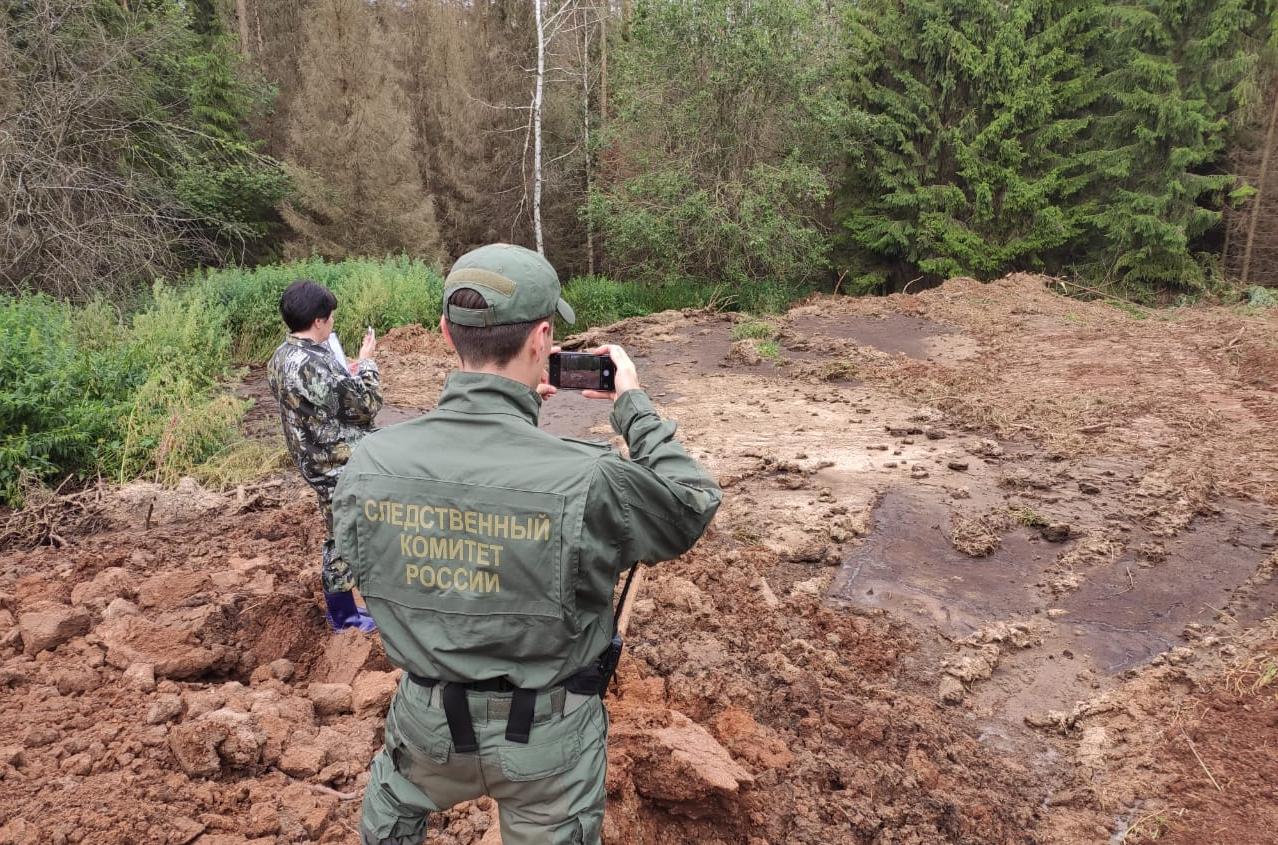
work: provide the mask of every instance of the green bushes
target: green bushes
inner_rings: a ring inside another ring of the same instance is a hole
[[[403,257],[387,259],[349,259],[335,263],[316,258],[292,263],[265,265],[249,270],[235,268],[208,272],[196,278],[194,285],[225,311],[233,358],[238,362],[264,361],[284,336],[285,331],[278,309],[279,297],[289,284],[299,278],[309,278],[333,290],[338,300],[335,330],[346,346],[357,342],[368,324],[380,333],[400,324],[420,323],[430,328],[438,322],[443,285],[439,271],[418,260]]]
[[[244,403],[215,390],[229,369],[225,335],[225,312],[197,292],[178,292],[157,283],[149,304],[130,321],[122,321],[114,309],[100,301],[78,308],[42,296],[0,297],[0,367],[6,375],[0,385],[0,500],[18,504],[25,486],[69,473],[85,476],[101,475],[120,480],[146,475],[172,481],[233,440]]]
[[[144,476],[168,484],[189,473],[206,481],[224,481],[276,462],[275,457],[241,442],[237,426],[248,405],[224,390],[234,364],[264,361],[286,333],[277,309],[280,294],[292,280],[306,276],[327,285],[338,295],[337,331],[351,342],[370,324],[380,331],[408,323],[437,323],[443,282],[434,269],[411,259],[327,261],[316,260],[244,270],[223,270],[196,276],[179,288],[159,282],[127,318],[103,301],[77,307],[39,295],[0,299],[0,412],[0,500],[16,505],[25,486],[69,474],[87,477],[99,475],[120,481]]]
[[[625,38],[618,41],[610,79],[614,114],[602,136],[607,177],[594,185],[583,213],[603,234],[608,269],[647,283],[688,277],[715,278],[741,290],[767,279],[813,283],[827,276],[830,265],[829,210],[833,180],[844,154],[843,105],[837,91],[837,20],[828,5],[808,0],[700,0],[695,4],[654,0],[637,4]]]
[[[603,276],[576,276],[564,285],[564,298],[573,306],[577,320],[572,331],[581,331],[589,327],[605,326],[623,319],[671,309],[702,307],[715,300],[719,288],[693,283],[656,285],[628,284]]]
[[[439,272],[417,260],[401,259],[356,259],[333,263],[318,259],[246,270],[222,270],[196,275],[179,287],[160,282],[125,316],[103,300],[76,307],[41,295],[0,296],[0,472],[0,500],[17,505],[26,486],[73,475],[122,481],[143,477],[170,484],[187,474],[214,485],[233,483],[279,465],[279,448],[242,440],[238,425],[248,405],[225,390],[236,365],[264,362],[286,333],[277,309],[281,292],[296,278],[309,277],[331,288],[338,298],[336,329],[349,347],[356,344],[366,324],[380,331],[415,322],[432,329],[438,323],[443,283]],[[723,287],[691,282],[656,285],[628,284],[597,275],[571,279],[564,292],[577,311],[576,331],[662,310],[709,306],[763,313],[779,310],[804,290],[784,284],[757,284],[734,289],[730,298]]]

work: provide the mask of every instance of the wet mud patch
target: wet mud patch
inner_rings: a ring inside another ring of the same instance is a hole
[[[1032,586],[1037,577],[1036,552],[1024,532],[1005,536],[999,549],[986,557],[971,557],[955,549],[949,536],[950,510],[943,502],[908,491],[891,490],[882,497],[876,509],[872,534],[845,559],[830,594],[861,606],[884,609],[921,624],[936,625],[952,637],[969,636],[989,620],[1013,613],[1032,612],[1041,602]]]
[[[876,507],[871,534],[845,557],[829,591],[833,600],[885,611],[933,630],[959,647],[945,669],[964,686],[942,684],[940,696],[951,703],[963,701],[965,688],[973,693],[968,703],[991,722],[1005,725],[989,731],[994,737],[1047,710],[1064,708],[1118,684],[1125,673],[1145,666],[1181,645],[1185,637],[1225,622],[1246,624],[1273,612],[1271,579],[1263,575],[1274,539],[1257,506],[1242,502],[1224,503],[1211,515],[1196,518],[1181,534],[1162,542],[1156,563],[1139,555],[1146,534],[1128,527],[1127,550],[1110,563],[1091,570],[1072,592],[1054,597],[1044,589],[1070,545],[1044,542],[1037,532],[1016,524],[1000,536],[992,553],[975,558],[954,549],[948,505],[927,490],[889,490]]]
[[[1265,546],[1273,539],[1270,531],[1258,522],[1259,509],[1237,501],[1221,508],[1217,515],[1197,518],[1187,531],[1165,543],[1162,561],[1152,563],[1128,552],[1104,572],[1098,572],[1055,605],[1066,612],[1061,622],[1089,631],[1083,637],[1089,644],[1086,649],[1102,672],[1113,674],[1142,664],[1176,644],[1187,625],[1209,626],[1216,622],[1236,591],[1243,587],[1269,556]],[[1274,607],[1259,607],[1257,602],[1247,602],[1251,622],[1272,612]]]
[[[800,335],[813,335],[839,340],[850,341],[862,346],[868,346],[890,354],[899,354],[917,360],[928,360],[947,347],[960,344],[967,346],[955,329],[920,317],[897,314],[883,316],[831,315],[809,314],[793,318],[791,325],[794,332]]]

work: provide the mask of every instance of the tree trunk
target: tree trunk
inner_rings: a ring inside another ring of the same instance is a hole
[[[601,130],[606,126],[608,113],[608,68],[607,64],[608,52],[608,38],[607,25],[609,13],[609,9],[606,4],[600,19],[600,93],[599,97],[600,125]]]
[[[590,23],[583,8],[581,27],[582,37],[581,60],[583,128],[585,195],[588,204],[592,186],[591,112],[590,93]],[[595,274],[594,227],[591,217],[588,213],[585,220],[586,234],[587,268],[590,275]]]
[[[247,0],[236,0],[236,12],[238,24],[240,47],[240,51],[243,57],[247,59],[251,56],[249,44],[250,42],[250,33],[247,6]]]
[[[1265,197],[1266,185],[1278,130],[1278,97],[1274,97],[1271,104],[1268,127],[1262,155],[1257,185],[1257,193],[1253,199],[1245,244],[1241,275],[1241,284],[1246,285],[1249,280],[1256,230]],[[1275,93],[1278,93],[1278,83],[1274,83]]]
[[[533,164],[533,219],[536,250],[544,256],[544,242],[541,212],[542,178],[542,110],[545,67],[545,32],[543,18],[542,0],[534,0],[535,21],[537,42],[537,61],[532,114],[534,141]]]

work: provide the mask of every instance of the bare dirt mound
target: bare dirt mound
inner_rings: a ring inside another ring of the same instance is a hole
[[[987,285],[960,279],[919,295],[871,299],[817,298],[760,327],[743,315],[668,312],[589,332],[569,344],[619,339],[636,355],[649,392],[723,484],[727,498],[711,532],[691,554],[653,569],[636,606],[612,714],[606,843],[680,843],[1044,843],[1266,841],[1274,772],[1272,636],[1265,620],[1275,613],[1275,372],[1278,320],[1209,307],[1147,313],[1059,298],[1042,277],[1018,276]],[[95,524],[52,545],[0,552],[0,774],[8,800],[0,811],[0,843],[355,843],[359,796],[396,678],[374,637],[328,635],[320,610],[316,550],[323,533],[309,491],[289,476],[266,496],[128,489],[95,504]],[[437,335],[411,326],[383,338],[381,360],[391,422],[432,406],[452,360]],[[609,439],[606,405],[565,392],[545,405],[541,425],[562,434]],[[490,800],[443,813],[427,841],[460,845],[497,842]]]

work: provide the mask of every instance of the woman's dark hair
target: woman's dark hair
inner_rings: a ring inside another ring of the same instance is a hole
[[[320,283],[307,279],[300,279],[289,285],[281,297],[279,307],[281,316],[291,332],[305,331],[311,327],[316,319],[326,319],[337,306],[337,300],[334,294]]]

